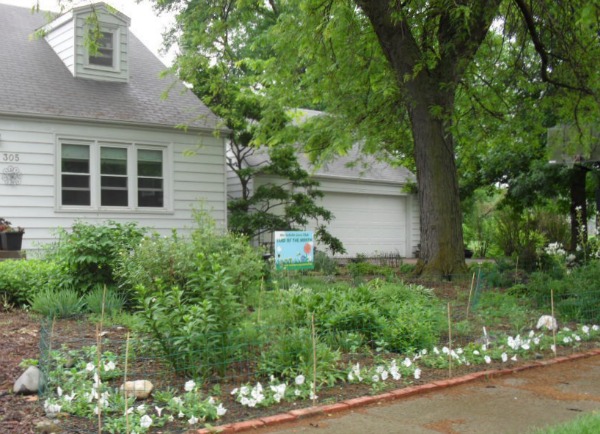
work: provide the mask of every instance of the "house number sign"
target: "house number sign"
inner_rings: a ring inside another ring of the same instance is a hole
[[[19,162],[20,158],[18,153],[3,153],[2,156],[2,161],[5,162]]]

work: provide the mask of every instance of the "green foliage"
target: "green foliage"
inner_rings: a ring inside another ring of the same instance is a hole
[[[28,260],[12,260],[0,261],[0,295],[4,296],[6,302],[14,305],[21,306],[29,304],[34,295],[45,290],[53,290],[59,286],[61,269],[56,262],[33,259]]]
[[[259,289],[265,264],[259,251],[252,248],[244,237],[217,231],[212,221],[208,221],[205,214],[197,214],[198,228],[194,230],[190,238],[181,238],[174,232],[171,237],[146,237],[128,254],[124,255],[122,265],[117,272],[125,289],[133,291],[135,300],[140,307],[146,330],[159,342],[162,349],[176,369],[191,374],[207,374],[211,368],[217,366],[224,370],[231,361],[232,343],[237,327],[245,316],[244,301]]]
[[[538,306],[546,308],[551,304],[551,289],[554,294],[554,304],[558,319],[565,321],[596,322],[600,320],[600,300],[597,282],[600,282],[600,262],[596,261],[575,268],[569,273],[559,278],[554,277],[546,273],[537,272],[532,274],[530,280],[527,284],[528,290],[527,294]]]
[[[571,421],[566,422],[559,425],[547,428],[533,430],[529,434],[594,434],[600,431],[600,414],[597,412],[590,412],[582,415]]]
[[[314,257],[314,270],[330,276],[335,275],[337,268],[337,264],[335,260],[329,256],[324,252],[320,251],[316,251]]]
[[[83,299],[87,311],[94,314],[100,314],[104,313],[104,316],[111,317],[121,312],[125,306],[126,298],[113,287],[108,288],[100,286],[97,286],[86,294]]]
[[[318,288],[310,288],[294,286],[280,294],[281,298],[280,307],[282,314],[281,322],[305,328],[314,313],[317,333],[329,342],[339,342],[341,347],[354,346],[358,341],[375,349],[384,348],[399,352],[425,347],[437,341],[444,322],[444,315],[440,303],[431,292],[420,286],[395,283],[386,283],[379,280],[375,280],[356,287],[341,284]]]
[[[393,270],[389,267],[385,266],[382,266],[368,262],[364,262],[352,262],[347,265],[348,273],[355,279],[367,276],[386,276],[392,274]]]
[[[65,270],[64,280],[66,284],[75,288],[83,294],[97,285],[112,285],[115,281],[114,271],[117,267],[123,252],[128,252],[139,243],[143,236],[144,230],[139,228],[136,223],[121,223],[110,221],[96,225],[80,221],[73,224],[71,232],[64,229],[58,231],[58,241],[48,253],[50,258],[58,263]]]
[[[313,341],[311,331],[308,327],[290,329],[279,335],[276,339],[262,354],[259,369],[263,374],[279,376],[285,378],[293,378],[300,374],[312,379],[314,363]],[[336,363],[340,360],[340,353],[331,349],[317,337],[315,337],[317,372],[317,382],[323,384],[332,384],[339,380],[341,375]]]
[[[32,298],[31,305],[31,310],[46,317],[53,318],[66,318],[78,315],[83,311],[84,305],[83,298],[73,289],[45,289],[35,294]]]

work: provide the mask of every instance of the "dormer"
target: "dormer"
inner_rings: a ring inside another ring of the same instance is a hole
[[[128,47],[128,28],[130,24],[130,18],[104,3],[104,2],[77,7],[53,20],[42,29],[45,39],[69,70],[74,77],[101,81],[122,82],[127,82],[129,78]],[[91,36],[98,47],[98,51],[91,55],[85,43]]]

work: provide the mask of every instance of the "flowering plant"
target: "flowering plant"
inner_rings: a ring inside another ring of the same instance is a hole
[[[0,233],[4,232],[5,233],[23,233],[25,232],[24,228],[20,227],[16,227],[12,226],[10,221],[9,221],[4,218],[0,217]]]

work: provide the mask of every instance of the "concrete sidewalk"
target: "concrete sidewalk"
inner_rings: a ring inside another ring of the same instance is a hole
[[[390,433],[425,434],[444,433],[449,434],[484,433],[489,434],[526,433],[534,428],[554,425],[575,418],[583,413],[600,410],[600,356],[597,351],[580,358],[562,359],[562,363],[537,363],[535,368],[523,370],[512,374],[491,377],[484,377],[455,386],[433,388],[428,392],[422,389],[418,394],[386,402],[385,394],[380,401],[370,405],[350,408],[346,411],[328,412],[312,418],[297,412],[295,421],[271,425],[263,424],[260,428],[248,426],[250,432],[261,434],[280,434],[303,433],[326,434],[385,434]]]

